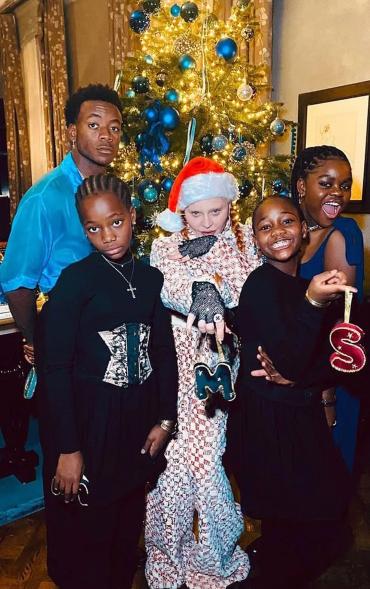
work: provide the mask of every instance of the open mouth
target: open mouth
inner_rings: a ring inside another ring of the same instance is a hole
[[[290,240],[284,239],[285,240],[280,240],[272,244],[271,247],[272,250],[280,250],[285,249],[290,246],[291,242]]]
[[[340,204],[338,202],[330,201],[326,202],[322,205],[322,209],[326,216],[331,219],[335,219],[339,214],[340,213],[342,208]]]

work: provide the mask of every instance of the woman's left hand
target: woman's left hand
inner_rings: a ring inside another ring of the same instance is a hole
[[[141,452],[143,454],[149,453],[152,458],[156,457],[160,451],[166,443],[168,439],[170,434],[159,426],[160,425],[155,425],[150,431],[145,442]]]

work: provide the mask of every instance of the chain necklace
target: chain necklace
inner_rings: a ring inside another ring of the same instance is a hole
[[[123,266],[126,264],[130,262],[132,262],[132,269],[130,279],[127,279],[113,263],[103,255],[102,256],[102,257],[119,275],[128,285],[128,287],[126,291],[131,293],[132,298],[135,299],[136,297],[135,292],[137,287],[133,287],[131,282],[134,272],[134,257],[132,256],[130,261],[125,263],[125,264],[120,264],[118,265]]]
[[[322,226],[318,224],[314,224],[316,225],[308,226],[308,231],[311,232],[318,231],[316,230],[322,229]]]
[[[109,260],[109,263],[114,265],[115,266],[119,266],[121,268],[129,264],[133,261],[133,257],[131,253],[131,256],[129,260],[123,263],[115,262]],[[108,262],[107,258],[106,258],[103,256],[106,261]]]

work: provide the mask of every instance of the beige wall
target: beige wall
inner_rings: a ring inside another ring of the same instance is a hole
[[[285,103],[286,111],[286,118],[297,121],[298,116],[298,95],[301,93],[370,80],[370,0],[274,0],[273,61],[273,98]],[[370,293],[370,214],[365,215],[353,215],[363,231],[365,241],[366,289]],[[278,146],[279,151],[289,152],[289,139]]]
[[[78,87],[98,82],[104,84],[109,83],[109,62],[108,47],[109,29],[108,10],[106,0],[64,0],[66,24],[66,36],[69,71],[70,91],[74,92]]]

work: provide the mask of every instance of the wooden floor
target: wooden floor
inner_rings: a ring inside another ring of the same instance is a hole
[[[46,567],[46,538],[43,511],[25,518],[0,528],[0,589],[55,589],[56,587],[48,577]],[[245,532],[242,538],[242,544],[246,545],[258,537],[259,533],[259,522],[246,522],[246,528],[250,530]],[[138,569],[132,589],[147,589],[143,568],[143,562]],[[144,555],[142,548],[140,549]]]
[[[0,589],[55,589],[55,585],[48,578],[46,568],[46,553],[44,515],[42,511],[31,516],[0,528]],[[348,554],[326,572],[324,576],[313,584],[312,589],[370,589],[370,427],[368,434],[362,442],[362,453],[359,469],[360,474],[356,494],[352,503],[350,517],[351,523],[354,533],[354,543]],[[136,576],[133,589],[147,589],[142,566]],[[244,547],[258,536],[258,527],[253,531],[246,531],[241,543]]]

